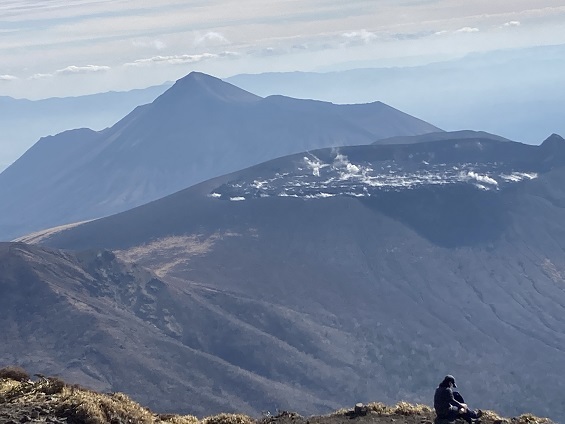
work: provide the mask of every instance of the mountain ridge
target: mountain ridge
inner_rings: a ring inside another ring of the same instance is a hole
[[[284,171],[284,167],[281,163],[293,166],[298,170],[319,177],[320,169],[327,168],[333,162],[337,161],[337,166],[344,166],[347,170],[350,166],[358,167],[358,160],[377,160],[382,162],[407,160],[417,162],[416,158],[423,157],[427,159],[432,156],[435,161],[441,164],[445,161],[467,161],[473,163],[479,161],[485,150],[489,151],[493,162],[502,161],[510,150],[515,157],[516,164],[509,167],[518,175],[514,177],[502,170],[500,182],[490,181],[488,185],[497,189],[497,185],[538,178],[528,176],[528,173],[548,172],[554,166],[560,166],[565,160],[565,140],[558,135],[550,136],[538,146],[508,141],[497,137],[476,138],[472,132],[470,138],[456,131],[450,140],[444,133],[439,133],[436,141],[431,140],[420,141],[420,136],[415,136],[415,143],[357,146],[345,146],[338,149],[320,149],[279,158],[206,181],[136,209],[150,209],[157,202],[169,203],[173,197],[179,199],[186,194],[191,198],[197,196],[219,199],[217,188],[225,187],[227,182],[232,180],[232,184],[244,191],[247,189],[237,175],[243,173],[262,174],[267,170],[269,178]],[[461,180],[457,178],[459,170],[455,172],[453,182],[458,183],[469,182],[473,185],[480,185],[484,181],[489,181],[490,176],[482,176],[471,170],[469,176],[465,175]],[[260,189],[249,198],[266,198]],[[84,241],[97,239],[95,233],[88,236],[79,236]],[[223,197],[224,200],[234,199],[239,194],[231,193]],[[438,148],[431,154],[426,153],[430,146]],[[98,222],[90,222],[83,226],[96,226]],[[379,184],[375,187],[386,189],[387,184]],[[397,187],[393,182],[391,187],[401,189],[405,183]],[[112,231],[104,231],[100,234],[116,234]],[[535,163],[534,167],[528,167],[527,162]],[[72,244],[73,248],[82,248],[82,246]],[[70,231],[80,231],[73,226]],[[117,219],[108,216],[107,221]],[[51,234],[57,240],[57,232]],[[486,190],[487,186],[481,186],[481,190]],[[28,241],[25,236],[19,240]],[[130,213],[126,211],[118,216]],[[124,230],[124,236],[129,232]],[[97,247],[106,245],[103,243]],[[308,198],[306,193],[303,197]]]
[[[129,211],[47,235],[41,242],[56,249],[108,248],[123,261],[148,268],[169,285],[179,290],[199,289],[201,304],[228,320],[219,326],[203,325],[200,333],[182,337],[188,345],[218,333],[223,346],[210,342],[199,346],[236,366],[282,382],[291,382],[328,402],[350,403],[378,398],[391,404],[400,400],[426,402],[438,376],[455,369],[466,390],[476,394],[478,403],[511,416],[528,410],[557,419],[563,412],[556,387],[548,388],[540,377],[551,372],[560,388],[565,336],[560,323],[565,299],[561,288],[565,280],[563,208],[565,161],[561,143],[546,147],[489,139],[456,139],[424,143],[355,146],[312,151],[284,157],[219,177]],[[274,337],[316,361],[301,369],[299,380],[282,357],[269,350]],[[269,335],[266,344],[255,343],[257,333]],[[324,379],[323,389],[313,383]]]
[[[19,157],[42,137],[49,135],[54,135],[73,128],[87,127],[96,130],[101,130],[114,124],[126,114],[139,105],[150,103],[159,95],[163,93],[172,84],[166,84],[122,92],[112,91],[96,94],[61,98],[53,97],[39,100],[17,99],[7,96],[0,96],[0,125],[4,131],[0,139],[0,149],[4,153],[0,159],[0,172],[16,161]]]
[[[213,77],[198,73],[190,73],[150,104],[140,106],[113,126],[94,134],[87,130],[66,132],[58,136],[44,139],[0,175],[0,239],[6,240],[43,228],[96,218],[128,209],[182,189],[195,183],[277,157],[314,148],[354,144],[367,144],[379,138],[394,135],[438,131],[436,127],[379,103],[364,105],[339,106],[327,103],[275,98],[263,99]],[[32,180],[36,169],[33,157],[41,157],[45,177],[34,184]],[[61,160],[58,151],[70,145],[76,150]],[[36,208],[26,207],[32,201]]]
[[[189,327],[211,320],[221,322],[232,331],[241,326],[200,299],[208,292],[196,286],[179,289],[156,278],[151,272],[119,260],[111,252],[93,250],[77,253],[31,246],[20,243],[0,243],[0,257],[4,271],[0,279],[1,304],[4,312],[1,317],[3,347],[0,352],[2,362],[17,363],[26,367],[40,363],[42,373],[59,375],[98,390],[124,391],[153,408],[203,414],[206,410],[219,412],[229,410],[255,412],[284,398],[299,405],[317,404],[331,409],[332,404],[310,392],[276,380],[259,372],[239,367],[222,357],[222,346],[211,336],[195,337],[198,331]],[[325,366],[321,361],[313,361],[278,339],[274,348],[279,348],[298,364],[318,362],[316,367]],[[249,333],[262,344],[273,341],[273,337],[255,330]],[[201,345],[208,342],[218,351],[206,351]],[[171,398],[156,397],[155,387]],[[125,373],[137,376],[133,381],[126,382]],[[192,403],[184,405],[187,393],[191,396]],[[236,305],[239,299],[227,294]],[[155,375],[167,377],[156,382]],[[273,310],[272,315],[282,314]]]

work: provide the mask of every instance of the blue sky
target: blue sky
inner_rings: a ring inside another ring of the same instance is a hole
[[[195,69],[224,78],[239,73],[255,73],[269,71],[325,71],[363,66],[411,65],[453,58],[477,51],[565,43],[565,1],[545,0],[282,0],[268,2],[263,0],[64,0],[5,0],[0,3],[0,94],[34,99],[55,96],[66,96],[143,87],[177,79]]]

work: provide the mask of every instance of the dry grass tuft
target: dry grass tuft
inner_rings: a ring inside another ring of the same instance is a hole
[[[502,417],[493,411],[487,410],[483,410],[483,420],[487,419],[493,421],[499,421],[504,424],[511,422],[506,418]]]
[[[433,413],[433,409],[426,405],[418,404],[411,404],[407,402],[400,402],[393,406],[388,406],[383,403],[379,402],[368,403],[367,408],[368,411],[380,415],[428,415]]]
[[[38,383],[38,390],[39,390],[47,395],[52,395],[57,394],[62,392],[67,385],[64,381],[57,377],[50,377],[45,380]]]
[[[367,405],[367,408],[369,412],[373,412],[378,414],[381,415],[387,415],[392,413],[392,408],[385,404],[380,402],[372,402]]]
[[[327,415],[330,416],[340,416],[344,415],[352,410],[348,409],[349,408],[342,408],[340,409],[335,411]]]
[[[86,390],[77,390],[73,388],[64,387],[58,408],[58,412],[61,416],[66,417],[69,422],[78,422],[86,424],[101,424],[117,422],[133,422],[143,424],[153,424],[155,421],[155,416],[147,409],[142,407],[137,403],[131,400],[127,395],[120,393],[105,395]]]
[[[10,392],[21,385],[21,382],[9,379],[0,379],[0,396],[3,396],[2,397],[6,394]]]
[[[66,418],[68,423],[93,424],[133,423],[140,424],[200,424],[198,418],[188,415],[184,416],[176,415],[155,415],[148,409],[141,406],[122,393],[102,394],[76,386],[70,386],[60,379],[53,376],[35,381],[18,381],[10,379],[0,379],[0,403],[9,402],[30,405],[34,404],[49,405],[57,416]],[[247,420],[237,419],[227,420],[217,420],[217,424],[250,424]]]
[[[398,402],[393,408],[395,414],[402,415],[424,415],[432,413],[434,411],[429,406],[420,404],[416,404],[416,405],[405,402]]]
[[[255,421],[247,415],[237,414],[227,414],[224,413],[210,417],[205,418],[202,422],[202,424],[253,424]]]
[[[0,369],[0,379],[9,379],[21,382],[30,380],[30,376],[23,368],[16,366],[9,366]]]
[[[198,418],[194,416],[190,415],[182,416],[169,414],[171,415],[160,415],[156,423],[171,424],[197,424],[200,422]]]
[[[8,402],[15,401],[20,403],[24,403],[36,401],[43,399],[47,396],[54,395],[62,392],[65,385],[63,381],[57,378],[44,378],[36,382],[9,380],[8,379],[0,380],[0,402]]]
[[[553,421],[550,420],[546,418],[542,418],[536,417],[531,414],[524,414],[520,416],[512,423],[519,424],[553,424]]]

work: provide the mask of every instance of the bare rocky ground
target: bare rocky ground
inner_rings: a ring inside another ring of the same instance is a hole
[[[190,415],[157,414],[131,400],[128,396],[121,393],[102,394],[76,386],[71,386],[57,378],[46,378],[41,375],[36,382],[22,377],[17,380],[10,378],[0,378],[0,423],[5,424],[33,423],[74,424],[132,424],[137,423],[150,424],[322,424],[444,424],[435,421],[435,415],[430,407],[425,405],[414,405],[402,402],[394,406],[387,406],[381,403],[359,404],[350,409],[343,409],[329,415],[305,417],[291,412],[279,412],[275,415],[268,414],[258,419],[239,414],[222,414],[201,419]],[[486,411],[481,424],[553,424],[551,420],[535,417],[529,414],[514,418],[503,418],[491,411]],[[464,424],[464,421],[457,421],[453,424]]]

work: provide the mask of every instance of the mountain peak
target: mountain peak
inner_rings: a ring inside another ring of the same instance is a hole
[[[543,145],[547,145],[545,144],[554,145],[565,145],[565,139],[558,134],[554,133],[553,133],[541,144]]]
[[[565,139],[559,135],[555,133],[551,134],[541,145],[541,149],[552,157],[556,157],[555,156],[563,158],[565,154]]]
[[[201,72],[193,71],[181,78],[174,83],[179,85],[183,84],[209,85],[220,84],[225,83],[221,79]]]
[[[199,72],[192,72],[184,77],[176,81],[174,85],[159,98],[167,99],[185,97],[200,100],[213,99],[217,101],[241,103],[239,102],[253,102],[261,99],[261,97],[248,92],[222,80],[213,76]]]

